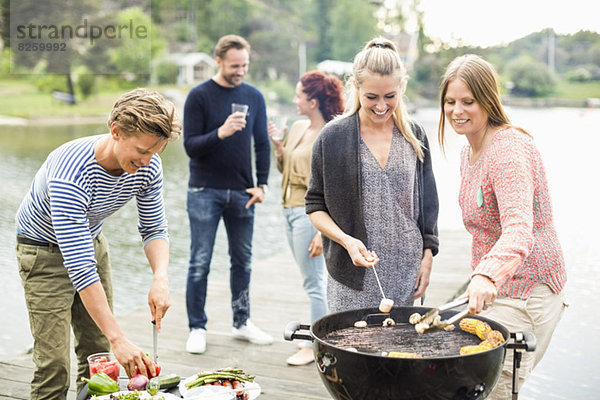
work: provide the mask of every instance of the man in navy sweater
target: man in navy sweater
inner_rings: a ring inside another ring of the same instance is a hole
[[[243,38],[236,35],[226,35],[219,40],[214,50],[219,71],[214,77],[194,87],[188,95],[184,110],[184,146],[189,157],[190,175],[188,187],[187,207],[191,232],[191,250],[186,292],[186,302],[190,332],[185,351],[198,354],[205,352],[207,316],[205,310],[207,282],[218,224],[222,217],[228,236],[230,260],[230,282],[234,337],[257,344],[272,344],[273,338],[254,325],[250,320],[249,287],[251,271],[251,254],[255,203],[262,202],[266,191],[270,161],[270,147],[267,126],[266,108],[264,98],[257,88],[242,81],[249,66],[250,44]],[[253,141],[254,147],[257,183],[252,176],[251,147]],[[232,111],[232,103],[248,105],[247,113]]]

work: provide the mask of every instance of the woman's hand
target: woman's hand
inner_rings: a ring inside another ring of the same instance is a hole
[[[317,233],[312,240],[310,244],[308,249],[310,253],[310,257],[316,257],[322,254],[323,252],[322,237],[320,232],[317,232]]]
[[[430,276],[432,268],[433,258],[432,254],[431,249],[425,249],[424,251],[417,278],[415,285],[415,292],[413,296],[413,300],[423,297],[428,286],[430,281]]]
[[[271,140],[276,146],[281,144],[286,131],[287,131],[287,126],[283,127],[283,129],[282,130],[278,129],[272,121],[268,121],[268,133]]]
[[[273,143],[275,154],[280,162],[283,155],[283,139],[275,139],[276,137],[283,138],[287,127],[284,127],[283,132],[281,134],[275,125],[272,121],[268,121],[268,131],[269,137]]]
[[[481,275],[476,275],[472,277],[466,292],[469,298],[469,302],[468,306],[470,315],[474,315],[477,314],[484,310],[493,303],[497,296],[497,290],[495,285],[487,276]]]
[[[368,268],[374,267],[379,261],[378,256],[373,252],[368,250],[361,240],[355,238],[347,235],[342,244],[346,249],[352,261],[355,266],[360,266]]]

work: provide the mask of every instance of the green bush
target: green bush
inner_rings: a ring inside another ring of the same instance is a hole
[[[552,72],[545,64],[538,61],[527,55],[522,55],[507,64],[506,69],[506,73],[513,84],[512,94],[517,96],[530,97],[540,97],[548,95],[555,91],[556,83],[556,78]]]
[[[161,60],[156,66],[156,76],[158,84],[176,84],[179,71],[177,66],[174,62],[167,60]]]
[[[565,73],[565,78],[572,82],[585,82],[589,81],[600,80],[600,66],[590,64],[580,65],[570,70]]]
[[[64,92],[68,92],[67,77],[66,75],[50,74],[45,73],[43,74],[32,75],[33,84],[39,92],[46,93],[51,93],[55,91]]]
[[[81,94],[82,98],[86,99],[96,92],[96,76],[90,69],[85,66],[78,66],[73,72],[75,82],[79,93]]]

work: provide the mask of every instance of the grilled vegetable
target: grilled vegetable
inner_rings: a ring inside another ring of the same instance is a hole
[[[388,357],[401,358],[422,358],[422,355],[416,353],[402,352],[396,352],[392,351],[387,354]]]
[[[486,322],[471,318],[465,318],[460,321],[459,325],[463,331],[477,335],[482,340],[481,344],[461,347],[460,352],[461,355],[468,354],[473,354],[491,349],[502,344],[505,340],[501,332],[497,330],[492,330],[490,326]]]
[[[422,317],[421,314],[417,313],[413,313],[409,318],[409,323],[415,325],[420,322]]]
[[[465,318],[460,321],[459,326],[463,331],[477,335],[481,340],[486,340],[486,333],[492,331],[490,325],[483,321],[477,319],[471,318]]]
[[[367,322],[363,320],[359,320],[354,323],[354,326],[358,328],[362,328],[367,327]]]
[[[430,325],[425,323],[420,322],[415,325],[415,329],[417,333],[421,334],[425,332],[428,328],[429,330]]]
[[[84,381],[88,383],[88,394],[91,395],[101,396],[116,392],[120,390],[118,383],[106,374],[102,372],[92,375],[89,379],[84,377],[80,378]]]
[[[488,350],[488,349],[482,346],[476,345],[471,345],[467,346],[464,346],[460,348],[460,354],[463,355],[473,354]]]
[[[464,346],[460,349],[460,353],[461,355],[468,354],[472,354],[484,351],[489,350],[501,344],[503,342],[499,342],[491,340],[490,341],[486,340],[477,345],[465,346]]]
[[[505,342],[505,340],[501,332],[497,330],[492,330],[492,331],[485,333],[485,339],[486,341],[490,341],[499,342],[499,344],[501,344]]]

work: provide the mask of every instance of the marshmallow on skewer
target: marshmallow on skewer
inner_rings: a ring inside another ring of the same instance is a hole
[[[382,299],[379,306],[379,310],[383,313],[388,313],[391,311],[394,304],[394,301],[391,299],[386,298],[382,298]]]

